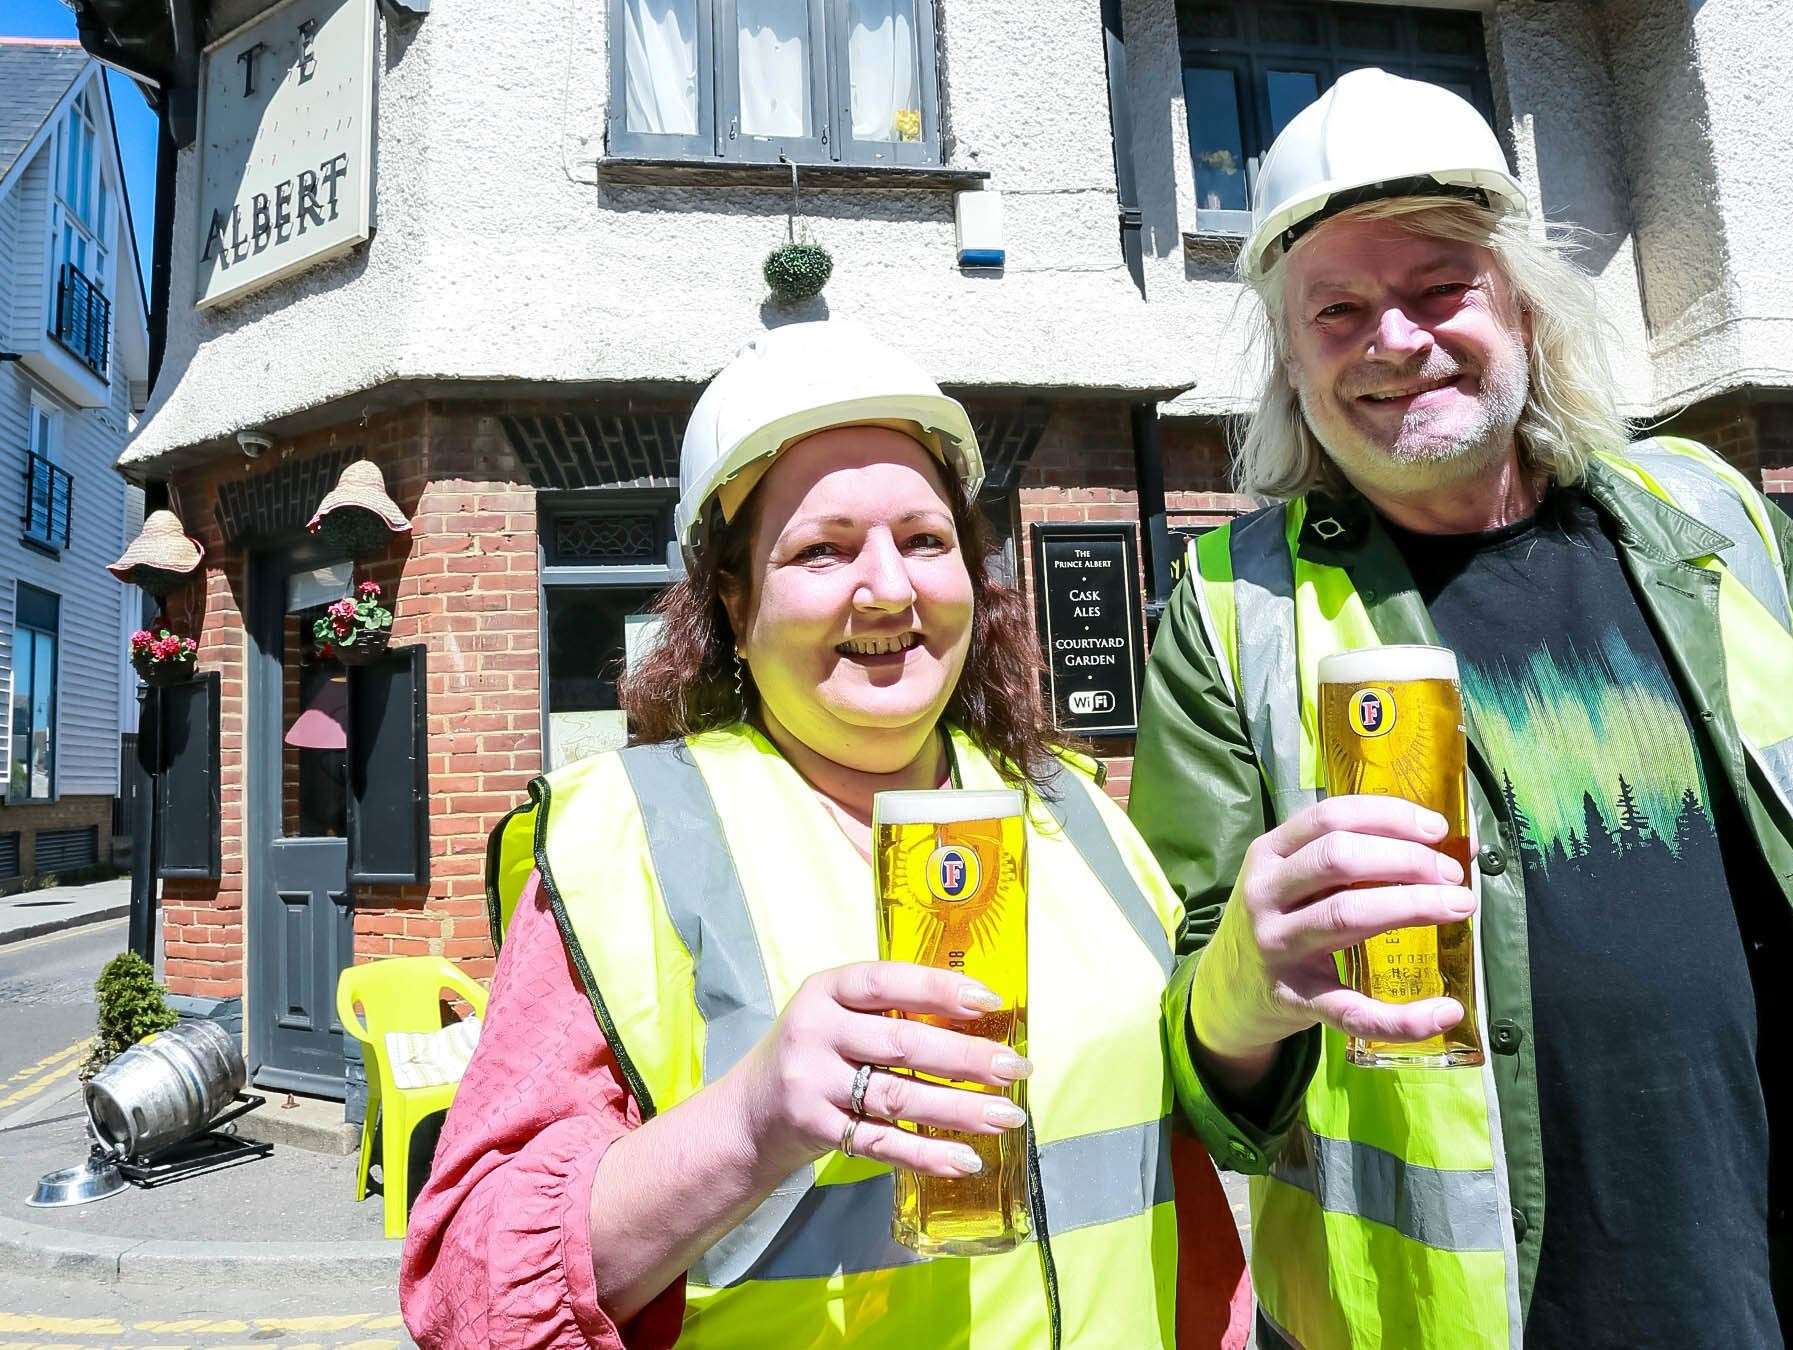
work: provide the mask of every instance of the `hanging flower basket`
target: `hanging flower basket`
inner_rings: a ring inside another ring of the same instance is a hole
[[[776,298],[787,304],[794,304],[813,297],[823,289],[832,274],[832,258],[822,246],[810,243],[788,243],[773,250],[766,258],[763,271],[766,282]]]
[[[164,687],[179,684],[191,679],[196,671],[197,659],[197,644],[193,639],[180,636],[163,627],[156,634],[146,629],[136,630],[129,642],[131,664],[144,683],[154,687]]]
[[[380,603],[382,592],[378,583],[363,580],[356,588],[354,595],[342,598],[329,606],[324,615],[314,622],[313,635],[321,657],[332,657],[349,666],[369,663],[388,650],[393,613]]]

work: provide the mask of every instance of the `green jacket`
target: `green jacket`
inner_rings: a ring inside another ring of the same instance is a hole
[[[1250,1110],[1229,1108],[1209,1092],[1188,1051],[1188,998],[1195,971],[1230,896],[1247,846],[1274,823],[1265,787],[1249,738],[1203,633],[1192,577],[1185,576],[1173,596],[1148,660],[1129,812],[1187,906],[1180,963],[1166,997],[1173,1045],[1173,1074],[1181,1108],[1219,1163],[1241,1172],[1265,1173],[1296,1119],[1321,1050],[1318,1028],[1291,1039]],[[1725,696],[1716,608],[1690,561],[1724,547],[1728,538],[1595,462],[1584,486],[1599,508],[1617,522],[1620,554],[1692,713],[1696,714],[1781,891],[1793,906],[1793,824],[1753,779]],[[1546,1204],[1536,1089],[1525,894],[1515,828],[1471,717],[1469,757],[1480,854],[1485,990],[1523,1297],[1529,1307]],[[1298,546],[1302,557],[1347,570],[1382,642],[1436,644],[1438,635],[1398,551],[1362,498],[1314,496]],[[1793,522],[1770,504],[1775,534],[1793,587]],[[1328,542],[1313,527],[1329,516],[1353,526]]]

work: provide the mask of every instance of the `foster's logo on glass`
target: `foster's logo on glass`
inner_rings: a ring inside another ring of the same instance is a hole
[[[978,858],[974,850],[964,846],[948,844],[935,849],[928,860],[926,878],[929,891],[935,898],[945,901],[964,901],[976,893],[981,876]]]

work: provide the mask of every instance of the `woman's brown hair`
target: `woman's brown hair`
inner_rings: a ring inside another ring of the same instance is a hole
[[[647,652],[618,690],[634,743],[655,743],[693,735],[751,718],[758,698],[749,669],[741,665],[738,692],[735,638],[721,595],[725,577],[745,588],[751,584],[750,546],[758,518],[756,491],[728,523],[717,517],[708,545],[688,574],[663,592],[653,608],[662,623]],[[972,585],[974,617],[967,659],[942,719],[965,732],[1011,782],[1042,783],[1054,770],[1053,741],[1046,736],[1040,698],[1040,661],[1022,595],[994,576],[995,545],[990,529],[954,474],[939,471]]]

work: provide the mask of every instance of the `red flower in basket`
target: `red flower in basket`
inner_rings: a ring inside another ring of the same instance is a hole
[[[381,587],[375,582],[363,581],[354,587],[354,593],[331,603],[314,623],[312,635],[321,656],[331,656],[348,663],[371,659],[385,650],[393,619],[392,612],[380,603]]]

